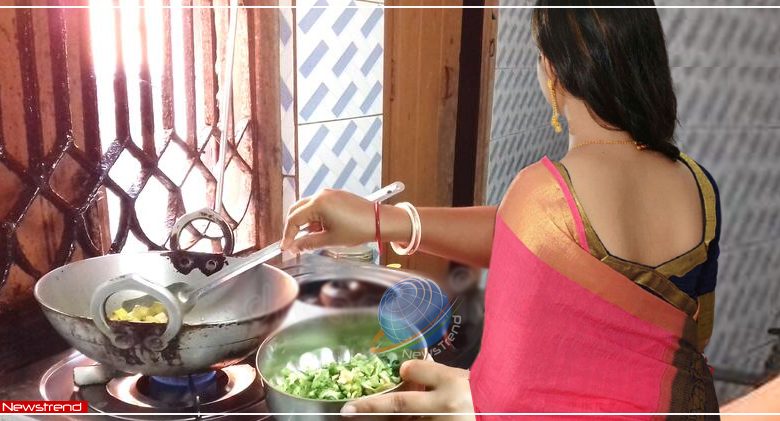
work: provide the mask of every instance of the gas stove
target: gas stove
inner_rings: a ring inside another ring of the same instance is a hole
[[[6,375],[0,382],[0,400],[45,400],[56,401],[79,400],[89,402],[90,416],[70,415],[69,419],[95,419],[97,413],[106,413],[105,419],[160,419],[179,420],[202,419],[268,419],[267,415],[246,416],[249,414],[264,414],[269,412],[265,399],[265,391],[254,365],[254,355],[239,363],[209,373],[177,377],[158,377],[116,373],[98,382],[74,384],[74,372],[81,370],[81,379],[92,370],[99,372],[100,366],[94,361],[75,350],[69,350]],[[407,277],[406,273],[389,270],[378,271],[376,266],[366,263],[356,263],[310,254],[281,263],[279,267],[291,274],[300,283],[300,294],[281,326],[285,326],[306,319],[354,308],[377,307],[386,288]],[[452,355],[467,358],[466,367],[475,354],[481,334],[481,308],[481,296],[475,316],[467,318],[470,322],[478,321],[478,329],[461,329],[458,348],[435,359],[449,364],[465,366],[451,359]],[[163,417],[150,415],[153,413],[174,414]]]
[[[200,417],[204,419],[229,419],[232,413],[266,413],[265,394],[255,368],[249,363],[236,364],[216,371],[181,377],[162,377],[121,374],[110,379],[107,383],[77,386],[73,382],[74,370],[78,368],[94,367],[95,362],[76,351],[69,351],[48,369],[39,380],[39,393],[43,399],[53,401],[80,400],[89,402],[90,412],[97,413],[126,414],[112,417],[126,419],[152,419],[144,414],[157,413],[181,413],[181,416],[172,415],[164,418],[171,420],[183,420],[199,418],[196,414],[221,414]],[[259,416],[251,419],[263,419],[269,417]],[[88,419],[95,419],[92,414]]]

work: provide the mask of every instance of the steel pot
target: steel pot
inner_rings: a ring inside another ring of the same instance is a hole
[[[117,309],[126,301],[150,294],[165,304],[158,291],[170,284],[189,281],[208,282],[209,277],[231,262],[233,258],[209,254],[176,251],[108,255],[75,262],[52,271],[38,281],[34,293],[50,323],[72,346],[90,358],[124,372],[166,376],[177,376],[217,369],[240,361],[253,353],[264,339],[280,325],[298,295],[299,285],[289,274],[270,266],[262,265],[252,269],[200,300],[178,323],[159,324],[106,321],[111,328],[111,336],[100,332],[90,314],[90,300],[96,288],[107,280],[129,273],[135,273],[156,284],[146,291],[119,290],[106,301],[107,312]],[[199,271],[208,276],[187,276],[192,271]]]

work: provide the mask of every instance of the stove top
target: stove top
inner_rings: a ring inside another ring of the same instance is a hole
[[[207,419],[266,419],[270,416],[248,416],[240,414],[261,414],[269,412],[262,383],[254,367],[254,354],[243,362],[211,373],[174,378],[121,374],[105,383],[82,386],[74,386],[74,370],[80,367],[91,367],[97,363],[75,350],[69,350],[10,373],[4,374],[0,380],[0,400],[84,400],[89,402],[90,415],[71,414],[65,419],[111,419],[146,420],[155,419],[178,420]],[[282,326],[313,317],[357,307],[377,307],[384,289],[406,277],[403,273],[385,269],[377,272],[377,266],[339,261],[332,258],[314,255],[305,256],[284,262],[280,267],[298,280],[301,286],[301,294],[294,304]],[[473,346],[463,347],[463,343],[476,341],[477,350],[481,328],[481,313],[479,319],[479,331],[472,332],[468,325],[457,336],[453,355],[461,356]],[[462,365],[445,352],[434,358],[450,365],[469,366],[471,359]],[[163,417],[152,413],[174,414]],[[106,413],[105,418],[94,414]],[[467,316],[469,322],[476,320]],[[196,414],[209,414],[200,417]]]
[[[145,413],[181,413],[181,416],[165,416],[165,420],[190,420],[199,418],[197,414],[222,414],[204,416],[199,419],[226,419],[238,413],[267,413],[264,390],[254,367],[248,363],[236,364],[214,372],[177,378],[160,378],[138,375],[124,375],[113,378],[107,383],[84,386],[74,386],[73,381],[74,368],[92,366],[97,363],[76,351],[71,351],[46,371],[40,379],[39,392],[44,400],[85,400],[89,402],[90,412],[133,415],[115,415],[111,417],[132,420],[149,420],[150,416],[143,417]],[[260,416],[252,419],[264,419],[270,417]],[[159,415],[153,419],[162,419]]]

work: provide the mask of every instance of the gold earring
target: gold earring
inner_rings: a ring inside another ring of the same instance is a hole
[[[555,87],[553,81],[549,78],[547,83],[550,93],[550,100],[552,107],[552,111],[553,113],[550,121],[551,125],[556,133],[562,133],[562,127],[559,120],[559,114],[556,93]]]

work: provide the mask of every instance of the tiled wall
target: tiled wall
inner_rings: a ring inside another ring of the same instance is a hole
[[[296,52],[283,43],[283,57],[287,57],[288,66],[283,65],[283,114],[286,118],[285,146],[284,151],[285,173],[294,181],[296,162],[298,170],[298,193],[300,197],[309,196],[326,187],[346,189],[358,194],[367,194],[377,189],[381,181],[381,172],[384,35],[384,12],[379,1],[306,0],[297,2],[294,23],[291,13],[282,13],[282,30],[289,27],[291,37],[295,36]],[[297,156],[295,146],[293,112],[297,112]],[[292,99],[294,72],[297,77],[297,103]],[[291,108],[285,109],[284,98],[290,98]],[[297,70],[292,64],[292,54],[296,54]]]
[[[715,331],[706,353],[713,365],[748,371],[760,371],[770,348],[759,346],[770,338],[766,333],[768,326],[780,326],[780,161],[780,49],[780,10],[696,9],[659,9],[666,34],[678,102],[680,125],[677,135],[682,149],[709,169],[719,183],[723,209],[723,225]],[[550,111],[539,90],[534,71],[536,50],[530,37],[530,9],[502,9],[499,15],[499,38],[495,85],[488,188],[490,203],[497,203],[517,171],[547,154],[558,159],[565,151],[564,135],[554,135],[548,125]],[[718,382],[719,397],[723,403],[746,390]],[[528,2],[502,0],[502,4],[524,4]],[[660,0],[657,4],[681,4]],[[714,4],[734,4],[720,0]]]
[[[555,134],[549,125],[550,111],[537,82],[536,67],[537,50],[531,38],[530,27],[530,9],[500,9],[499,14],[498,41],[494,82],[491,134],[489,157],[487,200],[491,205],[499,203],[509,184],[520,169],[546,155],[552,158],[560,158],[565,151],[566,143],[564,134]],[[511,2],[511,4],[524,4],[530,2]]]
[[[780,62],[780,10],[737,10],[667,9],[659,11],[666,30],[673,76],[678,94],[678,106],[681,125],[678,135],[683,149],[710,170],[718,182],[723,206],[723,226],[715,330],[708,354],[713,363],[737,369],[760,370],[770,348],[758,346],[770,338],[765,331],[771,326],[780,326],[780,214]],[[739,389],[722,385],[718,388],[723,398],[739,393]]]

